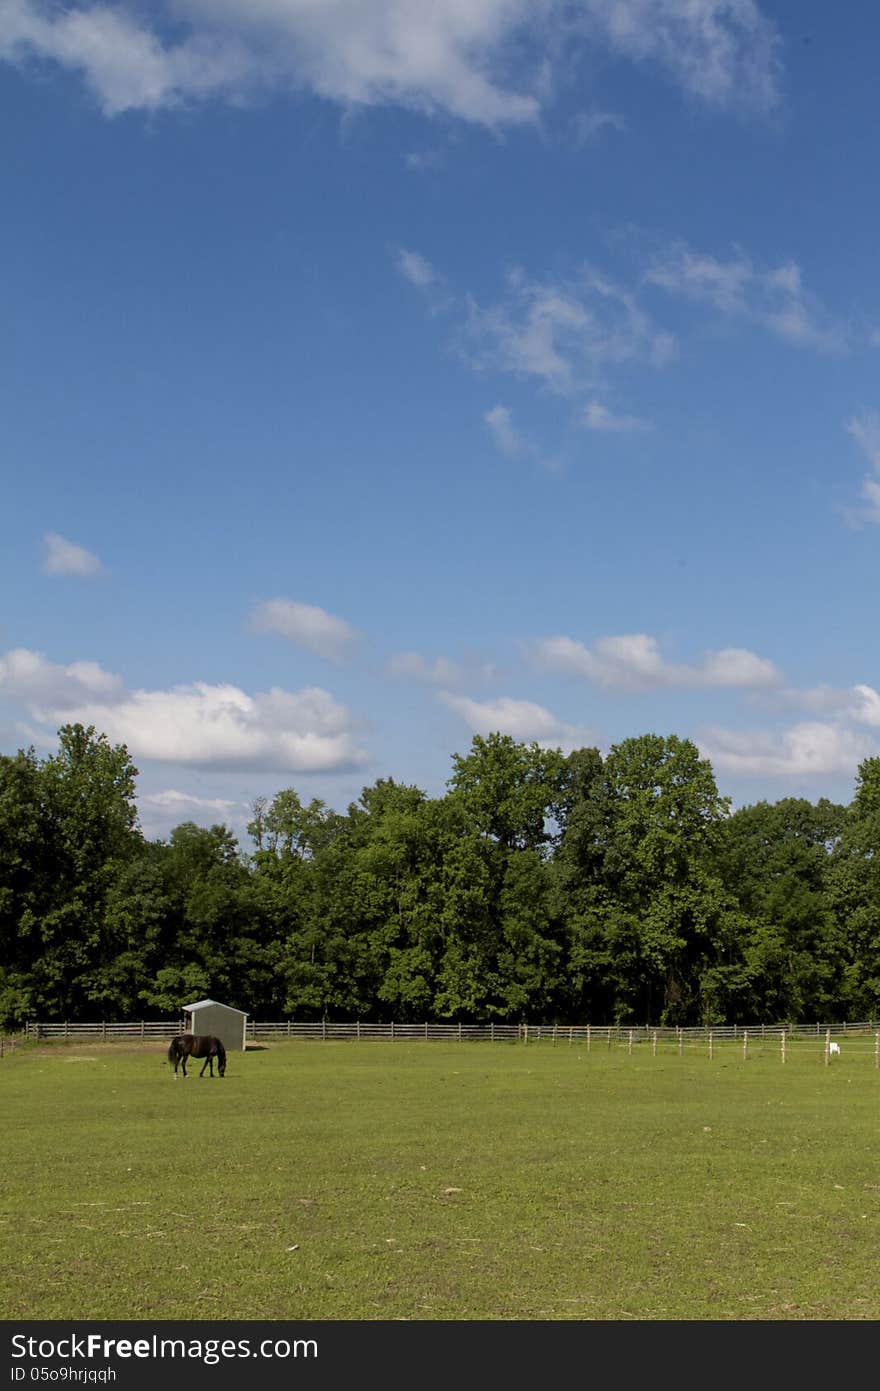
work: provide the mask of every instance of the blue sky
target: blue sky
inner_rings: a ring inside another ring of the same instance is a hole
[[[39,0],[0,0],[0,246],[3,317],[0,405],[4,514],[0,583],[0,749],[51,751],[59,725],[78,719],[127,744],[138,768],[142,825],[154,837],[186,819],[244,829],[253,799],[291,786],[342,811],[375,778],[392,776],[438,795],[474,734],[494,730],[568,749],[650,732],[693,738],[735,806],[792,795],[850,801],[859,761],[880,752],[876,619],[880,501],[880,319],[875,5],[714,0],[309,0],[197,0],[51,5]]]

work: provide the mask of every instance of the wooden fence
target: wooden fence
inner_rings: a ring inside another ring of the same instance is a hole
[[[533,1045],[550,1043],[596,1047],[626,1046],[630,1051],[636,1046],[708,1049],[710,1055],[716,1044],[733,1041],[742,1045],[746,1057],[750,1048],[772,1045],[784,1052],[787,1043],[810,1040],[829,1049],[831,1040],[847,1039],[847,1046],[875,1047],[880,1021],[835,1023],[730,1025],[686,1028],[618,1025],[513,1024],[492,1022],[479,1024],[437,1023],[400,1023],[264,1021],[248,1021],[248,1040],[288,1038],[318,1041],[334,1040],[435,1041],[491,1041]],[[168,1038],[186,1029],[186,1021],[176,1019],[160,1021],[106,1022],[27,1022],[23,1037],[28,1040],[38,1039],[103,1040]]]

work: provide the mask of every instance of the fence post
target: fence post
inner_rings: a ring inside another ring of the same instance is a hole
[[[713,1032],[709,1030],[708,1037],[708,1050],[709,1060],[711,1061],[713,1057]]]
[[[490,1021],[490,1041],[494,1043],[494,1021]]]
[[[784,1064],[786,1060],[786,1033],[785,1029],[781,1029],[781,1059]]]
[[[590,1052],[591,1050],[591,1027],[589,1023],[587,1026],[587,1033],[586,1037],[587,1041],[587,1051]]]
[[[743,1035],[743,1061],[747,1060],[748,1054],[748,1030],[745,1028]]]
[[[656,1057],[657,1043],[657,1034],[655,1029],[652,1038],[652,1055]]]
[[[322,1041],[326,1041],[326,1018],[322,1018]]]
[[[64,1036],[66,1039],[69,1035],[69,1021],[65,1021],[65,1031]]]
[[[880,1031],[875,1031],[875,1068],[880,1068]]]
[[[678,1036],[678,1048],[679,1056],[682,1056],[683,1052],[683,1029],[680,1025],[677,1030]]]
[[[825,1066],[828,1066],[830,1061],[830,1028],[826,1029],[824,1052],[824,1062]]]

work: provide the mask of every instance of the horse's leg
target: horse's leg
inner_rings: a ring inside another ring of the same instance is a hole
[[[181,1061],[182,1073],[185,1080],[187,1073],[186,1067],[187,1065],[187,1055],[183,1054],[181,1057]]]
[[[200,1073],[200,1077],[204,1076],[205,1069],[211,1064],[211,1069],[210,1074],[213,1078],[213,1070],[212,1061],[210,1056],[208,1056],[203,1063]]]

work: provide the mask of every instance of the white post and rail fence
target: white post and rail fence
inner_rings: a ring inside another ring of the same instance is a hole
[[[679,1055],[701,1053],[714,1061],[722,1045],[736,1044],[736,1053],[744,1062],[757,1053],[777,1052],[781,1062],[806,1046],[828,1066],[839,1056],[872,1053],[874,1066],[880,1069],[880,1020],[840,1023],[719,1025],[692,1027],[579,1024],[575,1025],[516,1023],[424,1023],[324,1021],[247,1021],[247,1041],[291,1039],[318,1041],[470,1041],[578,1047],[591,1051],[594,1046],[623,1049],[630,1055],[648,1043],[652,1057],[673,1051]],[[0,1036],[0,1058],[20,1044],[43,1040],[106,1042],[167,1039],[187,1027],[181,1019],[124,1022],[30,1021],[16,1035]]]

